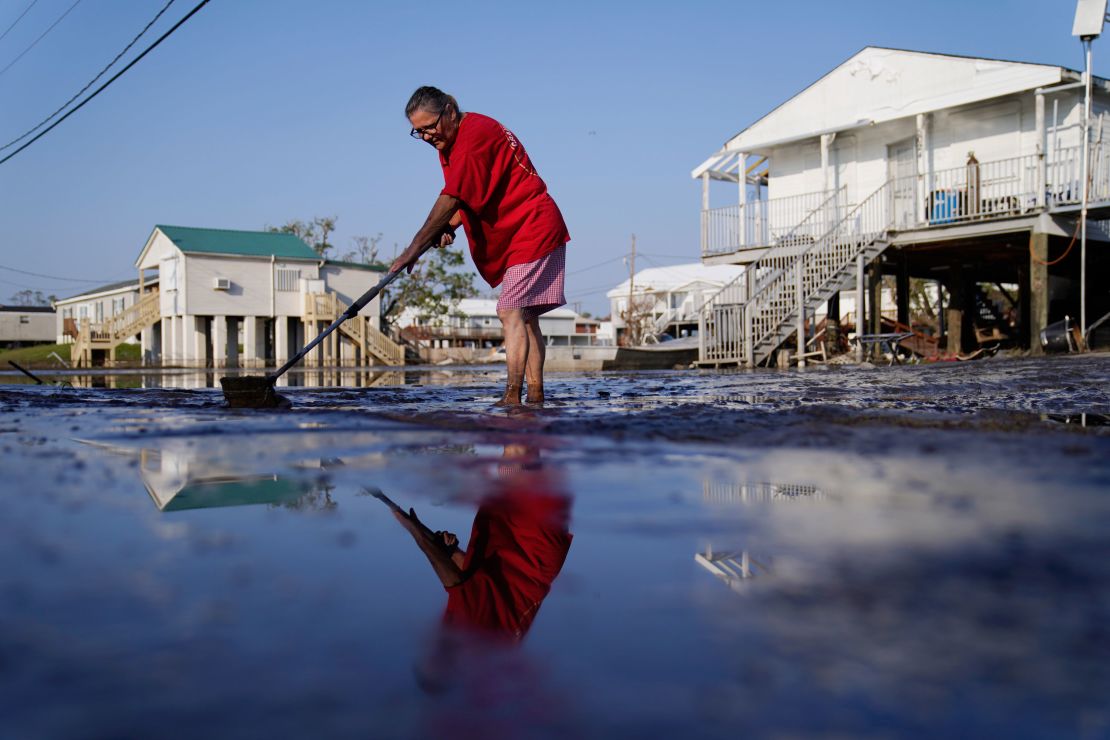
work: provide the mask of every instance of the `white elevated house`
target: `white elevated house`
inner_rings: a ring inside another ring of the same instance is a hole
[[[339,315],[378,278],[384,267],[323,260],[297,236],[280,233],[156,225],[134,264],[139,271],[137,300],[108,316],[77,317],[77,337],[72,350],[75,364],[91,365],[94,352],[103,351],[113,360],[115,346],[139,333],[145,361],[169,365],[203,367],[254,367],[283,363]],[[306,358],[307,365],[374,364],[403,364],[403,349],[379,330],[379,300],[373,300]],[[149,290],[152,276],[158,285]]]
[[[1080,249],[1070,247],[1082,198],[1083,90],[1080,73],[1059,66],[867,47],[732,137],[691,173],[702,182],[701,254],[704,264],[746,265],[748,270],[706,301],[700,317],[702,363],[755,365],[768,360],[785,343],[812,334],[812,314],[827,304],[831,320],[840,319],[839,294],[844,289],[868,296],[847,319],[859,334],[876,334],[909,325],[909,288],[911,277],[943,285],[942,346],[951,352],[967,351],[988,323],[1001,324],[997,309],[982,302],[983,286],[997,285],[1010,302],[1004,309],[1018,324],[1009,339],[1017,346],[1039,348],[1038,333],[1048,322],[1079,314]],[[1096,78],[1090,136],[1091,219],[1107,219],[1110,207],[1110,82]],[[1105,232],[1092,225],[1086,263],[1088,314],[1097,317],[1110,310],[1106,279],[1110,267]],[[895,276],[898,315],[885,321],[873,307],[883,275]],[[713,182],[730,183],[727,189],[710,188]]]
[[[725,285],[740,278],[745,268],[738,265],[691,263],[649,268],[639,271],[629,280],[625,280],[606,294],[610,301],[612,324],[618,335],[627,329],[628,308],[630,299],[636,315],[641,313],[646,325],[645,333],[653,336],[668,332],[674,338],[691,334],[697,330],[702,309],[708,299],[719,292]]]
[[[10,348],[36,344],[55,342],[55,309],[48,306],[22,306],[0,305],[0,347]]]

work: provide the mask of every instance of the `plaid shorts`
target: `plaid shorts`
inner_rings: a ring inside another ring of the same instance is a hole
[[[524,316],[526,320],[540,315],[565,304],[564,287],[565,263],[565,245],[561,245],[545,256],[532,262],[512,266],[507,269],[502,282],[500,297],[497,304],[497,310],[512,309],[524,309]]]

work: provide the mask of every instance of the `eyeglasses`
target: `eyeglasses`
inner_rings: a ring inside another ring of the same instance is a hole
[[[425,135],[434,135],[442,117],[447,108],[445,107],[436,119],[431,125],[420,128],[412,128],[410,131],[410,136],[416,139],[422,140]]]

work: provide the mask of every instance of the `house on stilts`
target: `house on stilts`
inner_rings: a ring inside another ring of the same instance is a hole
[[[140,336],[143,364],[188,367],[260,367],[283,364],[336,318],[384,272],[386,267],[326,260],[293,234],[213,229],[156,225],[135,262],[138,282],[128,287],[132,300],[113,303],[111,312],[89,316],[87,312],[70,318],[71,356],[75,367],[111,362],[119,345]],[[404,349],[380,330],[380,303],[377,297],[304,359],[307,366],[403,365]]]
[[[1093,112],[1089,128],[1089,246],[1083,255],[1076,239],[1082,197],[1084,93],[1081,73],[1058,66],[867,47],[736,135],[691,173],[702,183],[701,254],[703,263],[746,265],[746,271],[707,300],[699,316],[701,364],[755,366],[771,361],[784,347],[804,357],[820,342],[833,340],[849,326],[859,336],[910,329],[910,282],[931,299],[939,321],[930,338],[939,353],[961,354],[987,341],[1008,340],[1013,346],[1039,350],[1039,332],[1052,322],[1080,315],[1080,275],[1086,274],[1086,313],[1089,325],[1110,311],[1108,233],[1102,220],[1110,217],[1110,82],[1093,79]],[[879,309],[884,278],[895,287],[896,315],[884,317]],[[841,316],[840,293],[850,294],[853,311]],[[815,316],[825,313],[824,332],[817,336]]]

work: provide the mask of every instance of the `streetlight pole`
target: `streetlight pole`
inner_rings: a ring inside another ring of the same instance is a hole
[[[1080,336],[1086,339],[1086,308],[1087,224],[1090,174],[1089,170],[1090,124],[1092,105],[1092,78],[1091,49],[1093,36],[1083,36],[1082,40],[1085,48],[1085,99],[1082,131],[1083,135],[1082,187],[1080,271]]]
[[[1080,331],[1085,343],[1087,330],[1086,317],[1086,247],[1089,192],[1090,124],[1092,101],[1092,41],[1101,34],[1106,17],[1108,0],[1077,0],[1072,35],[1080,38],[1084,46],[1085,56],[1084,87],[1085,91],[1082,130],[1083,141],[1082,152],[1082,203],[1080,217],[1081,221],[1080,280]]]

